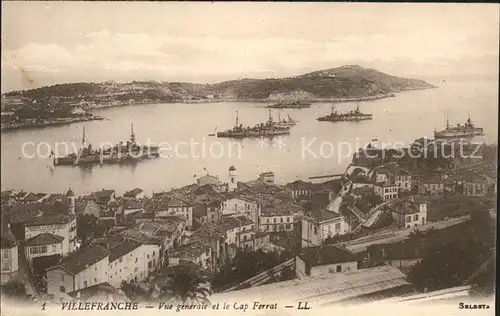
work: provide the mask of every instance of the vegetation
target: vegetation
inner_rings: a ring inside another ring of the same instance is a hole
[[[208,302],[208,297],[211,293],[208,287],[210,283],[208,277],[199,268],[194,265],[189,265],[179,265],[174,267],[173,272],[168,276],[170,277],[165,285],[162,286],[161,293],[159,299],[166,299],[179,300],[184,303],[187,302]]]
[[[151,299],[152,289],[150,291],[146,291],[140,287],[136,284],[123,281],[121,285],[121,289],[130,300],[135,301],[148,301]]]
[[[1,295],[6,297],[18,299],[26,299],[27,297],[26,287],[25,287],[24,283],[14,280],[10,280],[12,281],[9,281],[5,284],[1,286]]]
[[[291,258],[291,252],[284,252],[281,254],[274,252],[267,253],[261,250],[255,251],[247,251],[239,250],[231,263],[229,263],[217,274],[212,282],[212,286],[215,290],[219,290],[227,288],[243,282],[259,274],[276,266],[290,258]]]
[[[474,293],[484,294],[493,292],[495,271],[493,253],[495,242],[495,225],[487,211],[478,211],[473,213],[471,219],[463,225],[458,225],[442,231],[429,230],[425,232],[414,232],[412,239],[427,239],[422,261],[414,266],[408,275],[408,279],[420,290],[432,291],[471,283]]]
[[[105,226],[101,224],[98,218],[93,215],[89,214],[85,214],[77,216],[77,237],[82,241],[82,245],[86,245],[92,238],[98,238],[103,237],[106,232]]]

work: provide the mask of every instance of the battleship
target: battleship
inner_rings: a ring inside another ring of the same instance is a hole
[[[106,148],[93,149],[91,144],[86,145],[85,128],[83,126],[82,147],[77,153],[72,153],[68,155],[60,157],[55,156],[53,161],[54,166],[63,165],[80,165],[103,164],[124,164],[136,162],[140,160],[159,157],[159,146],[142,146],[137,143],[133,129],[133,125],[132,123],[130,140],[125,143],[122,142],[110,148]]]
[[[459,123],[455,126],[451,126],[449,123],[449,112],[447,116],[446,126],[444,130],[438,131],[434,130],[434,137],[437,139],[455,138],[466,137],[480,136],[484,135],[483,128],[475,127],[470,117],[470,113],[467,120],[463,126]]]
[[[296,120],[292,119],[290,115],[288,113],[288,119],[281,119],[279,112],[278,114],[278,121],[273,121],[274,126],[279,127],[291,127],[295,126],[298,122],[298,120]]]
[[[328,121],[332,122],[347,121],[352,121],[371,120],[373,117],[373,115],[360,112],[358,104],[356,108],[354,111],[350,111],[346,113],[339,113],[335,110],[335,106],[332,106],[332,112],[328,115],[317,118],[318,121]]]
[[[245,127],[241,124],[239,122],[238,112],[236,112],[236,121],[235,126],[231,129],[221,132],[217,132],[217,137],[222,138],[248,138],[269,137],[287,135],[290,133],[290,126],[277,126],[270,116],[269,120],[267,122],[258,124],[253,127]]]
[[[296,100],[292,101],[283,101],[276,103],[272,105],[266,106],[269,108],[276,108],[280,109],[285,108],[298,109],[305,108],[309,108],[311,107],[311,103],[309,102],[299,100]]]

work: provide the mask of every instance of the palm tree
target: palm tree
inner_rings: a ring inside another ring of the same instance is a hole
[[[424,235],[424,233],[417,228],[415,228],[411,233],[410,231],[409,237],[412,238],[416,238],[423,237]]]
[[[207,275],[199,268],[192,264],[181,264],[174,267],[173,271],[170,275],[170,277],[167,282],[161,289],[160,299],[165,299],[165,298],[182,301],[184,303],[189,301],[209,303],[208,297],[211,293],[210,289],[206,286],[210,283]]]

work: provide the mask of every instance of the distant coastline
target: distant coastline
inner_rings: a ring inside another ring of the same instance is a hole
[[[106,120],[106,118],[98,116],[94,116],[90,117],[70,118],[63,118],[48,120],[44,120],[43,122],[9,123],[1,123],[1,132],[5,131],[23,129],[42,128],[50,126],[66,125],[74,123],[91,121],[102,120]]]

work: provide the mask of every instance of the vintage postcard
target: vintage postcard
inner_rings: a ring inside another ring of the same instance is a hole
[[[1,290],[2,316],[84,314],[205,313],[209,315],[337,315],[494,315],[495,304],[498,124],[499,4],[326,3],[170,2],[2,1],[1,134]]]

